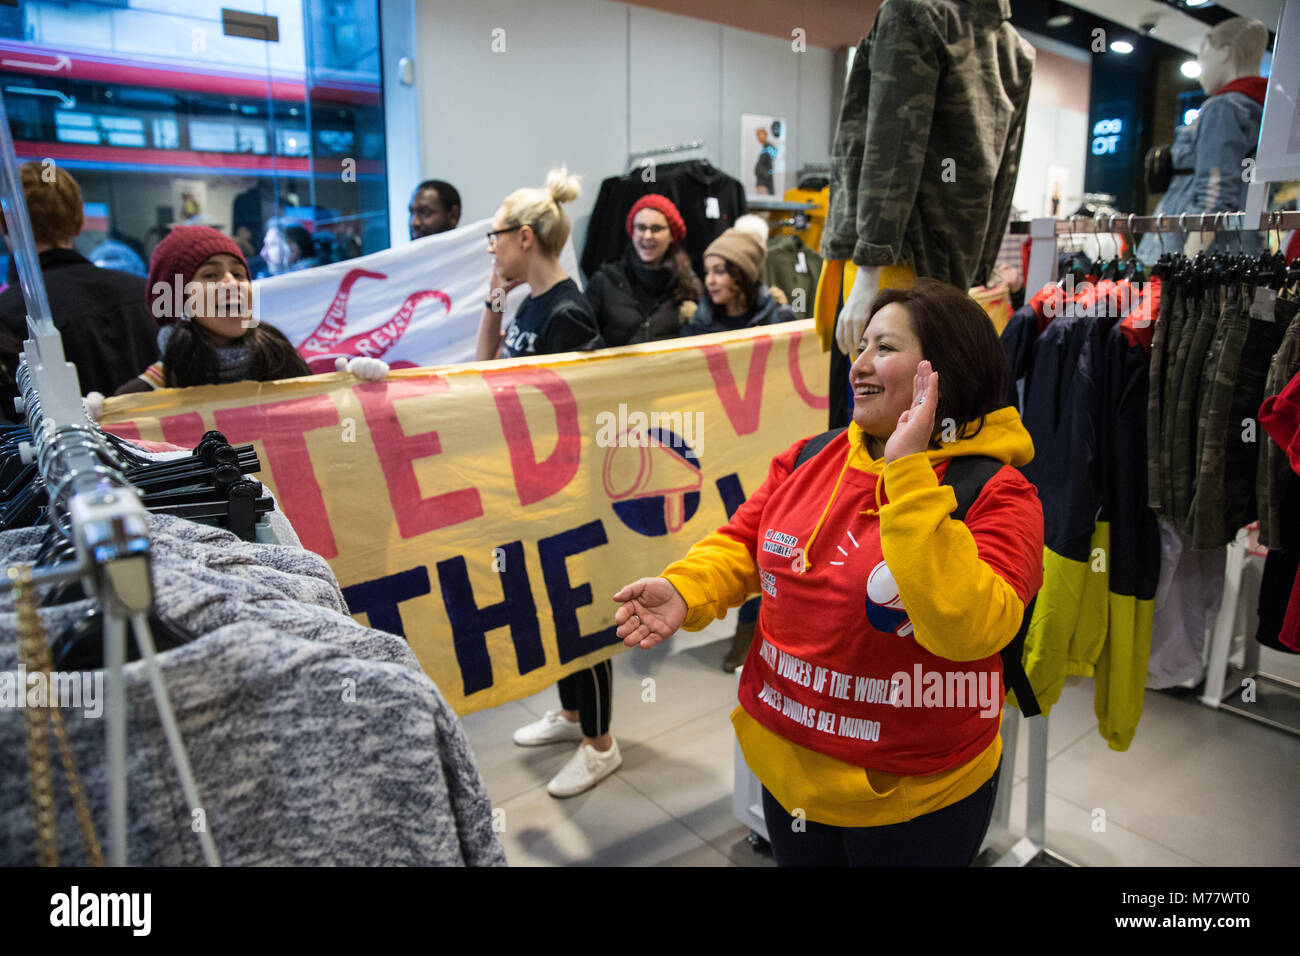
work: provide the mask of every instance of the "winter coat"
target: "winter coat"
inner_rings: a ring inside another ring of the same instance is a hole
[[[707,292],[700,297],[694,316],[682,331],[683,336],[728,331],[794,320],[796,316],[786,304],[777,301],[767,287],[760,285],[755,306],[743,315],[734,317],[726,315],[724,311],[717,310]]]
[[[668,260],[656,270],[646,267],[639,260],[630,245],[621,258],[605,264],[589,280],[586,293],[606,345],[615,346],[674,338],[681,334],[686,317],[676,296],[677,286],[675,266]]]

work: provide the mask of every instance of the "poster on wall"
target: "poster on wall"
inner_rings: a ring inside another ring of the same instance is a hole
[[[770,115],[743,113],[741,119],[741,178],[749,195],[783,195],[785,190],[786,152],[787,125],[784,118]]]
[[[172,180],[172,191],[171,195],[175,220],[172,224],[193,224],[225,227],[219,221],[208,215],[207,186],[205,181],[177,178]]]

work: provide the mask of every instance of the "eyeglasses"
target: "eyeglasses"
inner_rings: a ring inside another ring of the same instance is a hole
[[[669,227],[665,225],[655,224],[634,223],[633,228],[634,232],[638,234],[648,234],[656,236],[664,232],[668,231]]]
[[[498,235],[521,230],[527,224],[522,224],[514,226],[491,231],[486,234],[489,250],[495,249]]]

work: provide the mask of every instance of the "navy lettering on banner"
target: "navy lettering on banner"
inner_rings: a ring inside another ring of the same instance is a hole
[[[560,664],[565,664],[579,657],[618,642],[615,624],[589,635],[581,635],[577,609],[593,603],[591,586],[588,582],[575,587],[571,585],[566,563],[568,557],[607,543],[607,537],[601,521],[596,520],[579,527],[538,541],[538,548],[544,579],[552,609]],[[613,609],[612,603],[608,613],[612,621]]]
[[[493,684],[492,668],[486,640],[486,632],[508,625],[515,649],[520,675],[543,666],[545,660],[536,607],[527,573],[522,542],[514,541],[501,547],[507,558],[499,575],[504,595],[502,602],[481,608],[476,605],[464,558],[460,556],[439,562],[436,566],[445,607],[452,627],[454,648],[460,668],[466,696],[488,688]]]
[[[366,613],[371,628],[406,637],[398,606],[401,602],[430,593],[430,582],[426,566],[414,568],[343,588],[342,592],[351,613]]]
[[[732,518],[737,510],[746,499],[738,474],[733,473],[717,478],[716,483],[728,520]]]

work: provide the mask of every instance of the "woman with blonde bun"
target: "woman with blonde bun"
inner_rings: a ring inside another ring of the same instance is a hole
[[[589,302],[557,260],[569,233],[570,223],[561,206],[580,195],[579,181],[562,167],[549,172],[545,189],[523,188],[508,195],[495,215],[487,241],[495,262],[490,281],[491,292],[481,319],[477,360],[495,359],[501,350],[500,309],[507,291],[522,282],[529,284],[531,295],[519,309],[504,339],[504,356],[511,357],[603,348],[605,344]],[[579,742],[578,750],[548,783],[548,793],[557,798],[569,797],[588,790],[618,769],[622,760],[617,742],[610,732],[612,663],[608,660],[560,679],[557,686],[562,707],[515,731],[514,742],[523,747],[562,742]]]
[[[521,188],[508,195],[494,215],[491,231],[487,235],[489,252],[495,259],[480,324],[476,360],[535,355],[600,348],[605,346],[588,300],[560,264],[559,256],[570,231],[570,221],[561,206],[580,196],[579,180],[563,167],[549,171],[544,188]],[[520,283],[528,283],[530,296],[519,309],[502,342],[500,326],[506,293]]]

